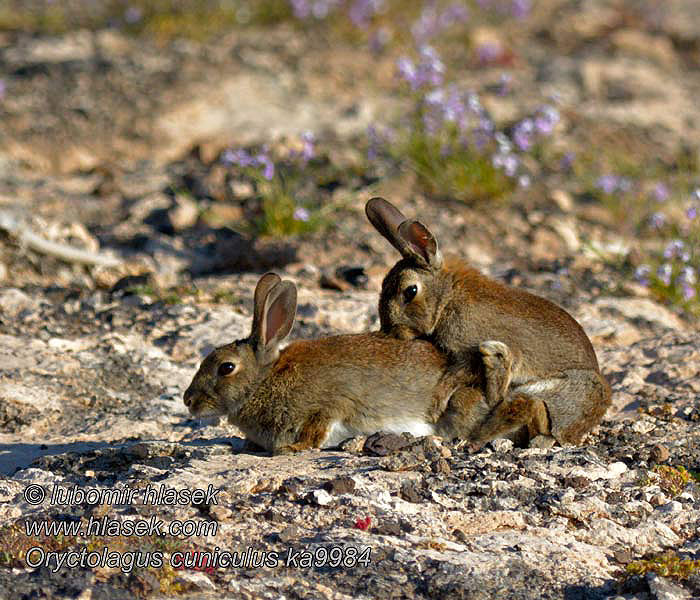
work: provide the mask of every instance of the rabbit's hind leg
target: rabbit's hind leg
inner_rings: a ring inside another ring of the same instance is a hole
[[[280,446],[273,451],[274,454],[286,454],[298,452],[312,448],[320,448],[329,435],[331,422],[328,417],[320,413],[315,413],[308,418],[302,427],[295,442],[291,444]]]
[[[529,430],[533,423],[537,429],[546,429],[537,433],[548,434],[545,424],[549,420],[546,407],[542,401],[530,395],[522,393],[510,392],[504,400],[494,408],[475,430],[470,437],[474,442],[484,443],[493,439],[507,436],[525,425]]]
[[[600,422],[611,403],[610,387],[601,374],[593,370],[568,370],[561,373],[562,377],[552,380],[557,383],[548,389],[543,389],[537,392],[530,392],[527,385],[515,388],[514,392],[534,393],[546,403],[551,417],[551,434],[560,444],[577,444]]]
[[[511,382],[512,376],[513,356],[508,346],[500,341],[490,340],[482,342],[479,346],[479,350],[484,364],[485,374],[485,391],[486,401],[489,406],[493,408],[503,400],[506,396]]]

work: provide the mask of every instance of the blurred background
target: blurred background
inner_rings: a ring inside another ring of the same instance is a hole
[[[126,291],[176,303],[195,297],[227,300],[236,279],[205,278],[284,267],[309,284],[336,289],[375,288],[394,254],[366,223],[362,209],[369,196],[382,194],[435,229],[443,246],[510,282],[535,288],[567,306],[600,294],[652,299],[683,319],[698,314],[699,207],[700,15],[693,0],[474,0],[470,1],[328,0],[68,0],[0,1],[0,207],[5,220],[0,232],[0,276],[14,285],[58,286],[82,293],[97,289]],[[83,249],[89,256],[65,258],[65,247]],[[45,240],[60,248],[40,249]]]
[[[691,0],[0,0],[0,588],[26,598],[154,597],[198,588],[197,598],[231,589],[237,597],[503,597],[504,588],[521,597],[611,598],[617,577],[625,597],[683,597],[663,580],[639,579],[649,571],[678,578],[698,598],[697,490],[700,479],[700,286],[700,2]],[[560,303],[584,326],[613,390],[613,407],[584,447],[542,452],[495,449],[473,457],[461,443],[434,460],[435,449],[375,459],[349,451],[328,457],[310,452],[277,462],[245,449],[243,435],[222,423],[191,418],[181,398],[206,352],[249,333],[253,290],[261,273],[272,269],[297,283],[300,304],[290,339],[376,329],[380,281],[399,255],[367,222],[363,206],[379,194],[433,230],[443,251],[457,253],[487,274]],[[139,537],[141,551],[271,548],[371,540],[374,569],[208,570],[188,579],[172,568],[98,569],[28,570],[25,558],[32,547],[134,549],[130,536],[95,539],[27,534],[25,517],[71,522],[108,514],[131,520],[136,506],[37,507],[21,499],[26,483],[134,487],[164,482],[178,488],[223,485],[222,506],[146,507],[143,517],[211,518],[229,523],[214,540]],[[326,507],[317,496],[336,475],[344,488],[358,492]]]

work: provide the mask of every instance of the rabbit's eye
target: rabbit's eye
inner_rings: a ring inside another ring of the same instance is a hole
[[[404,289],[403,294],[405,303],[410,303],[415,297],[417,293],[418,289],[416,285],[410,285]]]
[[[217,371],[218,376],[224,377],[230,375],[234,372],[235,368],[234,363],[230,362],[225,362],[218,366],[218,373]]]

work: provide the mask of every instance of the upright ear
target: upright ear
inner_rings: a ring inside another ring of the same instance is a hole
[[[384,237],[403,255],[405,251],[405,244],[398,234],[398,229],[401,223],[405,221],[406,217],[393,205],[381,197],[373,197],[366,203],[365,210],[368,219],[378,232]]]
[[[256,339],[255,350],[259,363],[265,365],[275,361],[279,354],[278,344],[290,333],[294,322],[297,302],[297,293],[295,285],[289,281],[281,281],[270,289],[265,299],[259,331],[259,335]]]
[[[414,220],[410,221],[407,220],[400,224],[398,230],[398,235],[401,237],[410,253],[418,262],[435,269],[441,268],[442,263],[442,256],[436,239],[427,227],[418,221]]]
[[[260,278],[256,286],[254,294],[254,299],[253,320],[251,334],[251,338],[260,339],[260,329],[262,324],[265,301],[271,289],[282,281],[280,277],[274,273],[268,272]]]
[[[405,258],[415,259],[422,266],[434,268],[439,268],[442,263],[442,257],[438,247],[437,241],[430,231],[420,222],[413,220],[407,220],[405,216],[390,203],[382,198],[376,197],[368,201],[365,209],[368,218],[378,232],[390,242],[401,254]]]

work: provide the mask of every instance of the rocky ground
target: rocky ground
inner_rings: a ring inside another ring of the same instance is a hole
[[[692,317],[629,281],[626,272],[647,243],[630,215],[644,209],[595,203],[561,173],[543,171],[538,184],[488,208],[422,195],[410,173],[362,170],[358,140],[369,123],[404,106],[390,84],[394,58],[359,54],[351,39],[316,36],[287,23],[243,28],[206,42],[132,37],[115,28],[32,35],[16,31],[0,33],[0,341],[0,598],[242,597],[247,598],[700,598],[700,329]],[[291,339],[377,328],[377,293],[383,275],[397,257],[363,217],[364,201],[378,193],[429,224],[442,243],[494,276],[552,299],[570,311],[588,331],[613,391],[613,407],[580,448],[520,449],[501,439],[472,454],[460,442],[392,436],[350,440],[340,450],[271,457],[248,445],[225,422],[191,420],[181,398],[201,359],[212,347],[248,333],[253,288],[260,274],[271,268],[299,285],[299,312]],[[652,155],[667,178],[680,177],[679,156],[698,157],[700,24],[692,2],[569,2],[561,0],[538,4],[530,21],[507,38],[516,56],[515,97],[489,92],[501,69],[466,69],[465,82],[479,87],[496,121],[508,122],[533,98],[555,91],[564,98],[566,125],[556,142],[562,148],[614,157],[632,156],[642,167]],[[312,128],[329,174],[321,187],[333,209],[328,227],[305,236],[258,237],[245,224],[251,192],[216,160],[223,148],[289,139]],[[61,488],[196,488],[221,490],[213,499],[170,505],[31,502],[37,484],[47,490]],[[207,535],[28,535],[25,522],[84,523],[106,517],[120,524],[134,519],[214,525]],[[122,555],[163,556],[164,566],[27,567],[31,547],[65,554],[72,549],[101,552],[104,546]],[[216,549],[248,556],[244,565],[173,567],[173,556],[199,557]],[[32,235],[87,251],[66,261],[37,246]],[[270,565],[254,566],[265,555]]]

